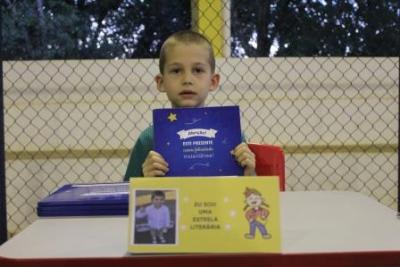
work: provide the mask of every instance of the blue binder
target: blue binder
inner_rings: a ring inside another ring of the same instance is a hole
[[[241,141],[240,111],[238,106],[224,106],[222,107],[183,108],[157,109],[153,110],[154,139],[154,149],[164,157],[169,165],[169,172],[165,175],[170,176],[236,176],[243,175],[243,169],[237,162],[231,152]]]
[[[37,209],[37,213],[39,217],[54,216],[88,216],[111,215],[128,215],[129,191],[129,183],[100,183],[98,184],[68,184],[63,186],[47,197],[38,202]]]

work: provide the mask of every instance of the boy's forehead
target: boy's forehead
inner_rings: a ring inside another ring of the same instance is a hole
[[[203,44],[191,43],[185,44],[187,43],[174,43],[169,46],[166,50],[166,62],[168,63],[172,63],[177,60],[179,59],[184,60],[188,59],[187,54],[191,55],[189,56],[197,57],[198,60],[208,63],[209,61],[210,56],[209,51],[207,45]]]

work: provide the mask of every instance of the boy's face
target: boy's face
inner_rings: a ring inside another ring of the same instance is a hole
[[[168,48],[164,69],[164,73],[159,75],[155,78],[158,90],[166,93],[173,107],[199,107],[204,106],[205,101],[209,92],[217,89],[219,82],[219,75],[212,72],[209,60],[209,52],[205,45],[199,44],[191,44],[177,43]]]
[[[161,196],[154,196],[152,200],[152,202],[155,208],[159,208],[164,204],[165,200],[165,198]]]

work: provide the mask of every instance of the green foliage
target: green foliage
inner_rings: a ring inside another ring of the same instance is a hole
[[[66,3],[61,1],[49,1],[49,6],[44,6],[41,14],[39,14],[36,1],[6,1],[10,4],[3,3],[2,11],[3,19],[2,29],[3,37],[2,51],[4,59],[32,59],[55,58],[62,58],[72,56],[73,52],[77,46],[77,39],[84,34],[85,25],[83,24],[84,18],[76,10]],[[78,31],[77,25],[82,25]]]
[[[190,0],[178,1],[94,0],[90,1],[86,0],[6,0],[2,5],[3,25],[2,23],[3,38],[2,51],[4,59],[55,59],[124,58],[157,57],[159,48],[163,40],[174,31],[190,28]]]
[[[250,5],[244,0],[232,0],[232,18],[231,22],[233,39],[232,50],[235,56],[265,56],[265,50],[269,52],[273,43],[277,51],[275,56],[399,56],[399,44],[400,29],[399,21],[400,9],[399,0],[372,1],[356,0],[304,0],[300,1],[280,0],[258,0],[256,5]],[[267,20],[264,34],[256,30],[261,20],[258,14],[266,14]],[[255,37],[261,34],[270,40],[264,46],[253,45]],[[264,12],[259,11],[264,8]]]
[[[162,41],[174,31],[191,28],[191,1],[163,0],[6,0],[2,2],[2,51],[4,59],[52,59],[125,58],[150,58],[157,57]],[[399,45],[400,27],[399,23],[400,9],[398,0],[373,1],[359,0],[303,0],[299,1],[283,0],[231,0],[232,55],[240,57],[274,56],[399,56]]]

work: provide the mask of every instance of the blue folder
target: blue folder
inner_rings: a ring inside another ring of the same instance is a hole
[[[45,198],[38,202],[37,209],[37,213],[39,217],[56,216],[88,216],[111,215],[128,215],[129,191],[129,183],[99,183],[97,184],[68,184],[63,186]]]
[[[153,109],[154,140],[154,149],[164,157],[169,165],[169,171],[165,176],[238,176],[243,175],[243,168],[240,166],[231,152],[242,141],[240,121],[240,112],[238,106],[222,106],[220,107],[182,108]]]

